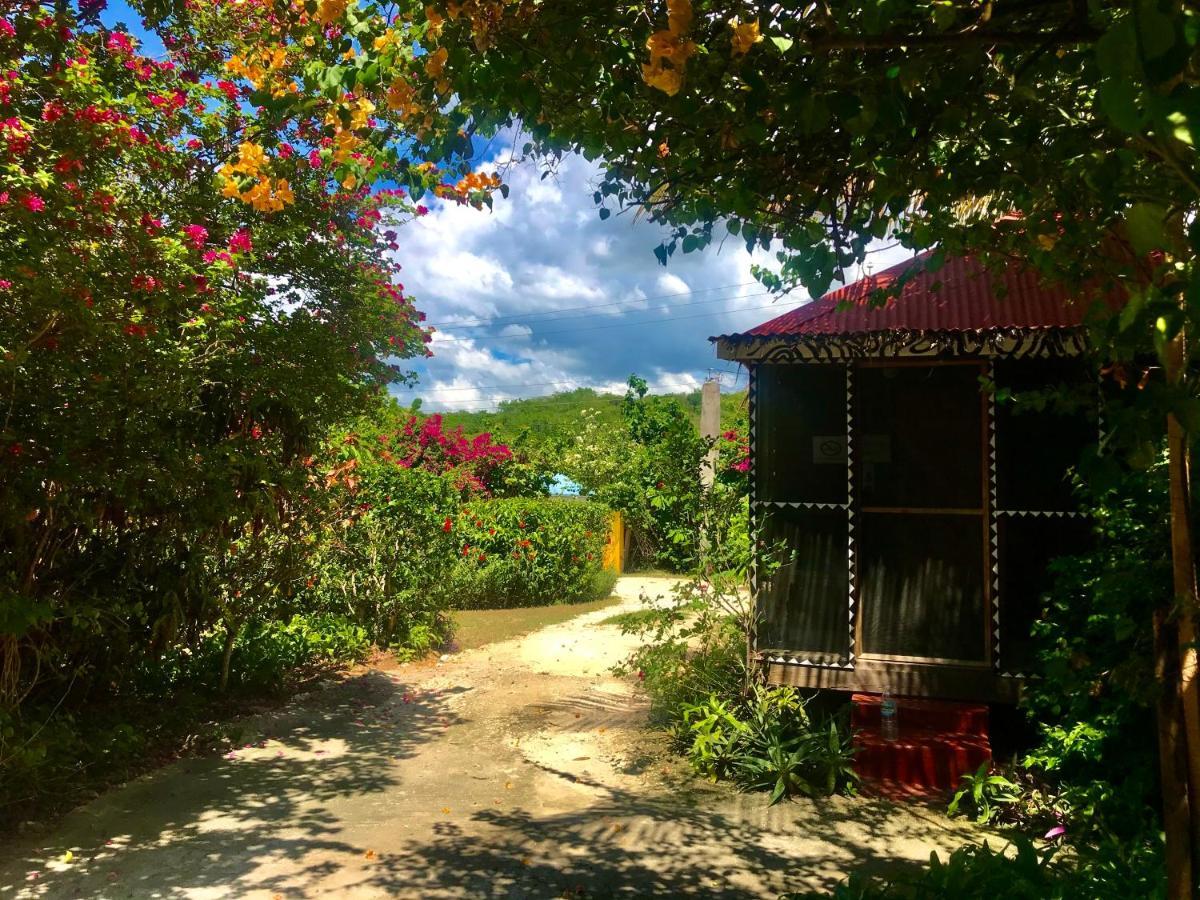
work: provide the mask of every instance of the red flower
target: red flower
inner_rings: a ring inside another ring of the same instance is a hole
[[[194,224],[190,224],[182,228],[183,233],[187,236],[189,242],[194,249],[199,250],[203,248],[208,235],[207,229],[200,225]]]
[[[252,249],[252,242],[248,229],[241,228],[229,239],[228,248],[231,253],[249,253]]]
[[[443,527],[443,532],[447,533],[451,532],[453,526],[451,517],[447,517],[444,522]]]

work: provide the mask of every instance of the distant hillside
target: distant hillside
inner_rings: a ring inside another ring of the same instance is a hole
[[[502,401],[496,412],[442,412],[444,423],[449,427],[462,426],[466,433],[491,432],[509,436],[527,430],[532,433],[548,433],[575,426],[579,421],[581,412],[586,409],[599,410],[602,424],[620,427],[622,396],[597,392],[587,387],[576,390],[532,398]],[[722,394],[722,424],[727,425],[745,416],[745,390]],[[698,391],[666,395],[675,399],[685,406],[698,426],[700,414],[701,395]]]

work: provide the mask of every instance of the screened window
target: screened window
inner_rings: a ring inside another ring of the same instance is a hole
[[[983,532],[978,519],[952,515],[897,515],[866,512],[859,521],[861,534],[859,580],[862,615],[863,652],[868,654],[973,661],[985,660],[984,602],[982,573],[983,557]]]
[[[939,508],[980,508],[982,495],[982,412],[979,377],[982,369],[975,365],[914,366],[862,367],[855,372],[857,407],[854,430],[859,496],[862,507]]]
[[[1079,461],[1084,448],[1097,442],[1097,431],[1094,383],[1084,362],[1070,359],[997,360],[995,371],[997,386],[1019,393],[1033,391],[1044,394],[1050,389],[1058,389],[1068,401],[1047,403],[1043,410],[1006,402],[996,405],[998,506],[1004,510],[1075,510],[1069,472]]]
[[[756,440],[755,473],[757,498],[767,500],[844,503],[847,497],[846,458],[846,369],[840,365],[761,365],[756,368]]]
[[[766,510],[763,534],[768,550],[781,565],[760,594],[760,613],[759,646],[764,649],[784,649],[802,652],[811,658],[823,659],[842,658],[848,654],[850,642],[848,600],[849,579],[847,558],[848,518],[844,511],[821,511],[779,507]]]

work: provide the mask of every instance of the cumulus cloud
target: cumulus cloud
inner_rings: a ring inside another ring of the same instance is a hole
[[[735,237],[693,254],[676,253],[664,269],[652,254],[664,234],[658,227],[631,215],[615,215],[601,222],[591,201],[601,170],[581,157],[567,157],[549,178],[534,166],[509,168],[505,177],[512,191],[489,212],[429,200],[430,213],[403,230],[397,255],[406,288],[438,330],[431,346],[435,357],[415,364],[421,381],[415,390],[397,391],[403,401],[421,396],[427,408],[453,410],[492,407],[501,400],[556,392],[582,386],[620,393],[630,372],[644,376],[654,392],[689,390],[701,384],[709,370],[733,371],[733,365],[717,360],[708,336],[748,328],[796,306],[804,297],[771,298],[752,277],[751,264],[771,262],[769,254],[750,255]],[[479,166],[488,171],[511,156],[511,148],[501,147]]]

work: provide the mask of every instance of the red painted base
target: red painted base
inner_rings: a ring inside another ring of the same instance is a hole
[[[898,739],[890,742],[883,739],[880,728],[880,695],[856,694],[852,697],[852,726],[854,730],[855,768],[867,786],[887,787],[884,793],[892,795],[909,787],[916,794],[955,789],[963,774],[975,772],[980,765],[992,757],[988,735],[988,711],[987,706],[939,701],[897,698]]]

